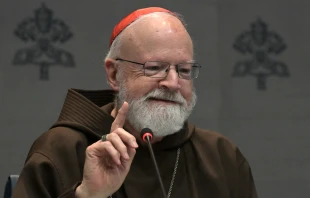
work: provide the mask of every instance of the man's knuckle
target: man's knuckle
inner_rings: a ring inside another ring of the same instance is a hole
[[[111,140],[117,138],[118,135],[115,133],[110,133],[108,136],[108,140]]]
[[[116,150],[112,150],[112,152],[110,154],[111,156],[116,157],[120,157],[120,153]]]
[[[124,144],[120,146],[121,153],[122,152],[126,152],[127,150],[127,148]]]
[[[89,146],[86,148],[86,153],[88,153],[92,152],[93,149],[92,146],[93,145]]]
[[[132,134],[130,139],[132,140],[130,141],[136,141],[136,139]]]
[[[104,147],[111,147],[112,145],[113,144],[109,141],[106,141],[102,143]]]
[[[117,134],[119,133],[123,133],[122,132],[123,129],[121,127],[117,127],[119,128],[116,128],[113,132]]]

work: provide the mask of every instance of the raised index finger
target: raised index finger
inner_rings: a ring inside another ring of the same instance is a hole
[[[123,128],[123,127],[125,123],[128,111],[128,106],[129,106],[127,102],[125,101],[120,109],[119,109],[115,119],[113,123],[112,124],[111,128],[111,132],[118,128]]]

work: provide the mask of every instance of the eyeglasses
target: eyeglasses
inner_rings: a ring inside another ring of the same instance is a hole
[[[141,63],[127,60],[119,58],[114,59],[117,61],[122,61],[131,63],[143,66],[144,74],[146,76],[154,78],[164,78],[167,76],[170,69],[171,64],[166,62],[156,61],[148,61],[144,63]],[[199,64],[195,63],[181,63],[176,65],[176,70],[178,74],[179,78],[189,80],[198,78],[199,72],[199,71],[201,67]]]

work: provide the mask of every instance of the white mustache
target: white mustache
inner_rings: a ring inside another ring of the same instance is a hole
[[[147,100],[151,98],[159,99],[164,100],[171,101],[182,104],[182,105],[186,105],[186,101],[182,95],[178,92],[174,92],[174,93],[162,90],[163,89],[155,89],[147,94],[144,98],[144,100]]]

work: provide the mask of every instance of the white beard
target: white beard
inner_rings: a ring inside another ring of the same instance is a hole
[[[119,109],[125,101],[129,103],[129,108],[128,112],[127,119],[134,129],[135,129],[139,132],[144,128],[149,128],[153,131],[154,135],[158,137],[170,135],[175,133],[179,131],[183,127],[184,123],[188,118],[192,110],[196,103],[196,94],[194,89],[193,89],[191,101],[189,105],[179,92],[173,92],[173,93],[166,89],[156,89],[151,91],[141,98],[135,99],[134,97],[130,96],[125,84],[126,83],[121,83],[121,84],[117,99],[117,105]],[[168,100],[173,101],[178,103],[175,104],[163,104],[149,99],[154,98]]]

